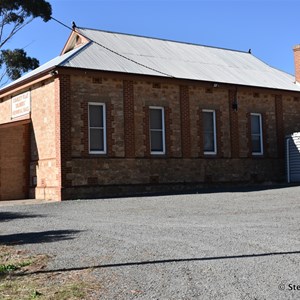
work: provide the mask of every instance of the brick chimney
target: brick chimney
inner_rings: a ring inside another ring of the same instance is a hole
[[[299,45],[294,46],[293,50],[294,52],[294,56],[295,72],[295,80],[300,83],[300,45],[298,44]]]

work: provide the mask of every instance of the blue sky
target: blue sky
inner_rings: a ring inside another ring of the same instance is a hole
[[[48,0],[52,6],[54,17],[71,26],[73,20],[80,27],[95,28],[99,29],[154,37],[247,51],[250,47],[254,55],[272,66],[294,75],[293,46],[300,43],[300,28],[299,24],[300,0],[237,0],[233,1],[221,0],[199,1],[167,0],[137,0],[133,1],[121,0]],[[37,19],[18,33],[10,43],[5,46],[9,48],[24,47],[29,55],[38,58],[41,64],[59,55],[70,33],[67,29],[53,21],[45,23]]]

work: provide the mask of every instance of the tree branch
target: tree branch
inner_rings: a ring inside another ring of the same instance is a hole
[[[0,78],[0,88],[7,84],[9,82],[9,78],[6,76],[8,75],[7,73],[7,69],[5,69],[1,75]],[[6,77],[7,77],[6,81],[5,80],[2,84],[2,80]]]
[[[39,63],[37,59],[29,57],[23,49],[8,50],[3,50],[3,46],[22,29],[36,18],[40,17],[45,23],[51,19],[52,9],[51,5],[47,0],[0,0],[0,84],[4,79],[5,84],[12,79],[14,80],[20,77],[23,73],[38,67]]]
[[[31,22],[33,21],[33,18],[29,19],[27,22],[20,24],[20,23],[14,26],[14,27],[11,31],[9,35],[3,40],[5,41],[0,42],[0,50],[6,42],[10,39],[19,31]]]

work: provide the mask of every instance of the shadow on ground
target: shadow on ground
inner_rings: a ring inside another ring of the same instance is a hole
[[[40,218],[45,217],[45,215],[41,215],[25,213],[13,212],[0,212],[0,222],[6,222],[17,219],[34,218]]]
[[[218,260],[239,259],[255,258],[266,257],[278,256],[289,255],[299,255],[300,251],[289,251],[285,252],[272,252],[268,253],[246,254],[242,255],[220,256],[213,257],[191,258],[174,259],[156,260],[150,261],[128,262],[120,263],[104,264],[92,266],[73,268],[66,268],[50,270],[41,270],[34,272],[30,273],[25,273],[24,275],[32,274],[45,273],[61,272],[86,270],[87,269],[100,269],[111,268],[126,267],[146,265],[164,264],[171,263],[193,262],[210,261]]]
[[[142,188],[145,186],[140,186],[140,189],[130,191],[126,191],[126,187],[128,187],[128,185],[125,186],[119,185],[114,186],[115,188],[107,193],[103,193],[103,196],[99,196],[98,194],[78,195],[78,200],[88,199],[92,200],[107,199],[133,198],[166,196],[179,195],[211,194],[222,193],[246,193],[263,191],[284,189],[294,187],[298,187],[300,184],[273,183],[263,184],[265,183],[258,184],[244,183],[236,182],[234,186],[233,183],[219,183],[221,184],[214,183],[208,184],[210,183],[196,184],[198,183],[160,184],[157,186],[159,190],[154,192],[150,191],[146,191]],[[150,188],[156,185],[149,185],[149,189]]]
[[[0,244],[9,245],[22,245],[27,244],[48,243],[55,242],[65,240],[69,240],[74,239],[79,232],[82,232],[79,230],[52,230],[50,231],[34,232],[22,233],[6,235],[0,235]]]

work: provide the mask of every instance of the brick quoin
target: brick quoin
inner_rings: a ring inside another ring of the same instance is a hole
[[[199,108],[197,113],[198,117],[197,124],[199,140],[199,145],[198,143],[199,151],[199,157],[204,157],[204,142],[203,127],[203,123],[202,110],[203,109]]]
[[[135,134],[134,111],[134,94],[133,81],[129,81],[125,80],[123,82],[123,92],[124,114],[124,135],[125,157],[128,158],[134,158],[135,156]]]
[[[246,114],[247,123],[246,124],[247,140],[247,146],[248,150],[247,157],[250,158],[252,157],[252,147],[251,130],[251,115],[248,111]]]
[[[22,125],[24,126],[23,139],[23,156],[24,154],[23,161],[23,179],[24,177],[23,185],[23,189],[24,197],[27,198],[29,197],[30,176],[30,156],[31,134],[31,124],[25,124],[27,125]]]
[[[150,150],[150,134],[149,113],[149,107],[144,107],[143,109],[144,115],[143,122],[144,140],[144,156],[149,158],[150,156],[151,151]]]
[[[61,178],[62,188],[71,186],[72,182],[67,179],[67,174],[72,171],[70,167],[67,167],[67,162],[71,160],[71,111],[70,107],[71,107],[70,97],[71,93],[70,86],[70,75],[59,75],[60,105],[60,129],[61,161]]]
[[[171,128],[172,122],[171,113],[172,115],[172,110],[170,107],[166,107],[164,108],[165,112],[165,141],[166,155],[170,157],[174,156],[173,155],[173,150],[172,152],[173,147],[173,143],[172,142],[171,137],[173,134],[173,132]]]
[[[217,153],[217,157],[220,158],[224,156],[223,149],[223,134],[222,127],[223,129],[222,118],[222,113],[220,109],[216,110],[216,131]]]
[[[57,179],[58,184],[57,191],[57,196],[58,200],[62,200],[61,189],[62,185],[61,166],[61,122],[61,117],[60,110],[61,112],[60,105],[60,82],[58,76],[55,80],[55,144],[56,162],[56,166],[58,170]]]
[[[81,139],[81,143],[83,146],[83,150],[81,153],[81,157],[88,157],[89,155],[89,133],[88,114],[88,102],[86,101],[82,101],[80,106],[81,108],[82,113],[81,116],[82,123],[81,132],[82,137]]]
[[[182,152],[182,157],[187,158],[191,157],[191,142],[190,121],[190,113],[189,92],[189,87],[187,86],[180,86],[180,100],[181,122],[181,130]]]
[[[263,143],[263,156],[267,158],[268,156],[269,158],[269,144],[268,142],[269,140],[267,128],[268,122],[268,115],[266,113],[262,113],[262,125]]]
[[[107,155],[110,157],[114,157],[115,155],[114,148],[115,142],[114,135],[115,129],[113,128],[114,116],[113,114],[114,110],[114,105],[109,102],[107,103],[106,104],[106,121],[107,139]]]
[[[239,156],[239,132],[238,115],[238,111],[234,111],[232,108],[232,103],[233,103],[236,92],[233,90],[229,90],[228,97],[229,110],[230,120],[230,126],[231,146],[231,157],[234,158],[238,158]]]
[[[284,156],[284,133],[283,114],[283,109],[282,96],[280,95],[275,95],[275,109],[276,119],[277,139],[277,144],[278,158],[283,158]],[[300,55],[299,58],[300,60]]]

